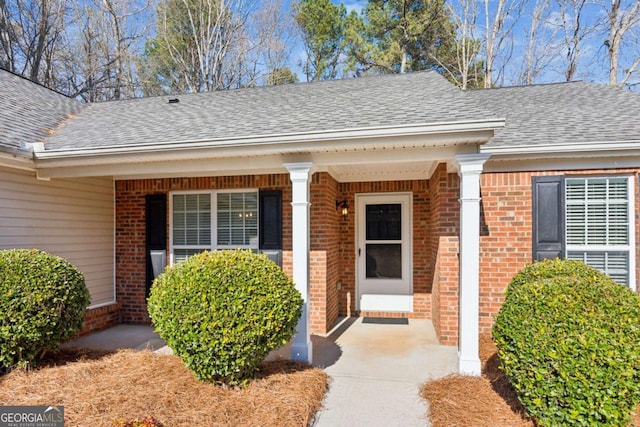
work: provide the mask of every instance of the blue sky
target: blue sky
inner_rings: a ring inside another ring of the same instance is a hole
[[[583,11],[582,15],[583,27],[596,27],[584,34],[575,79],[587,80],[601,82],[608,82],[608,73],[609,65],[607,49],[604,45],[607,36],[605,28],[595,26],[596,23],[606,17],[605,10],[594,2],[588,2]],[[554,52],[544,73],[543,72],[536,81],[542,83],[560,81],[564,81],[564,69],[566,65],[565,59],[567,51],[562,42],[563,36],[561,26],[561,16],[558,1],[550,0],[552,11],[549,16],[549,22],[541,27],[541,42],[537,48],[542,51],[552,49]],[[529,18],[532,14],[536,1],[525,1],[526,9],[521,19],[516,24],[513,30],[513,43],[506,43],[510,47],[498,57],[498,67],[505,71],[499,76],[498,84],[510,85],[516,83],[518,75],[521,71],[529,24]],[[628,67],[640,53],[640,47],[638,41],[623,46],[621,58],[621,68]],[[482,38],[484,34],[484,0],[476,0],[479,12],[478,26],[475,33],[476,37]],[[348,11],[361,11],[367,1],[348,0],[343,2]],[[637,0],[623,0],[623,7],[628,7]],[[491,0],[489,4],[491,12],[496,8],[497,0]],[[603,0],[602,4],[608,6],[610,2]],[[640,25],[635,31],[640,34]],[[449,4],[459,4],[456,0]],[[336,5],[341,2],[332,0]],[[571,13],[567,17],[572,18]]]

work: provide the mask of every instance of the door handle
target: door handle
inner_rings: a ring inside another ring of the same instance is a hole
[[[360,257],[361,253],[361,248],[358,248],[358,257]]]

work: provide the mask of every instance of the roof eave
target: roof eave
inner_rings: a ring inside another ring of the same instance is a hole
[[[514,159],[568,156],[589,156],[596,155],[600,156],[609,154],[617,156],[624,152],[635,152],[637,155],[640,151],[640,139],[632,140],[593,141],[583,142],[536,145],[523,145],[497,146],[485,145],[479,148],[481,153],[491,154],[493,159],[501,158],[508,159],[512,158]]]
[[[0,167],[7,167],[7,168],[23,170],[34,172],[36,171],[35,162],[34,163],[32,152],[24,150],[16,149],[0,151]]]
[[[317,132],[310,132],[228,138],[176,141],[120,146],[114,146],[87,148],[59,149],[47,149],[45,143],[45,150],[33,153],[38,160],[129,155],[130,154],[179,152],[184,150],[239,149],[247,149],[258,152],[262,150],[269,151],[269,147],[281,146],[294,147],[302,144],[308,150],[321,149],[338,141],[368,141],[372,139],[408,137],[421,135],[431,137],[459,133],[485,133],[486,136],[478,137],[478,143],[482,144],[488,142],[495,131],[503,128],[505,124],[505,119],[499,118],[492,119],[405,126],[395,126],[375,127]]]
[[[240,161],[242,174],[273,173],[287,173],[282,163],[293,161],[314,161],[327,167],[333,164],[372,162],[399,162],[416,161],[416,156],[425,161],[448,161],[457,153],[477,152],[478,146],[487,142],[493,137],[495,130],[504,124],[503,120],[469,122],[423,127],[410,127],[360,130],[362,132],[305,134],[304,138],[280,136],[238,141],[218,141],[206,143],[167,145],[120,151],[106,152],[99,151],[73,152],[36,152],[36,166],[40,175],[46,177],[112,176],[116,178],[126,176],[187,176],[191,175],[206,176],[215,173],[237,174]]]

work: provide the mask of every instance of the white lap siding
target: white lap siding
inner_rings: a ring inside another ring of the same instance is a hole
[[[59,256],[66,259],[78,268],[84,274],[86,283],[91,295],[91,308],[115,302],[114,257],[114,186],[112,178],[55,179],[49,181],[37,180],[33,172],[0,168],[0,249],[21,248],[36,248]]]

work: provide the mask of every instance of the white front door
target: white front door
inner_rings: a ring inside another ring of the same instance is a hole
[[[357,309],[363,311],[411,312],[413,304],[411,270],[411,229],[412,197],[411,193],[380,193],[356,195],[357,232]]]

